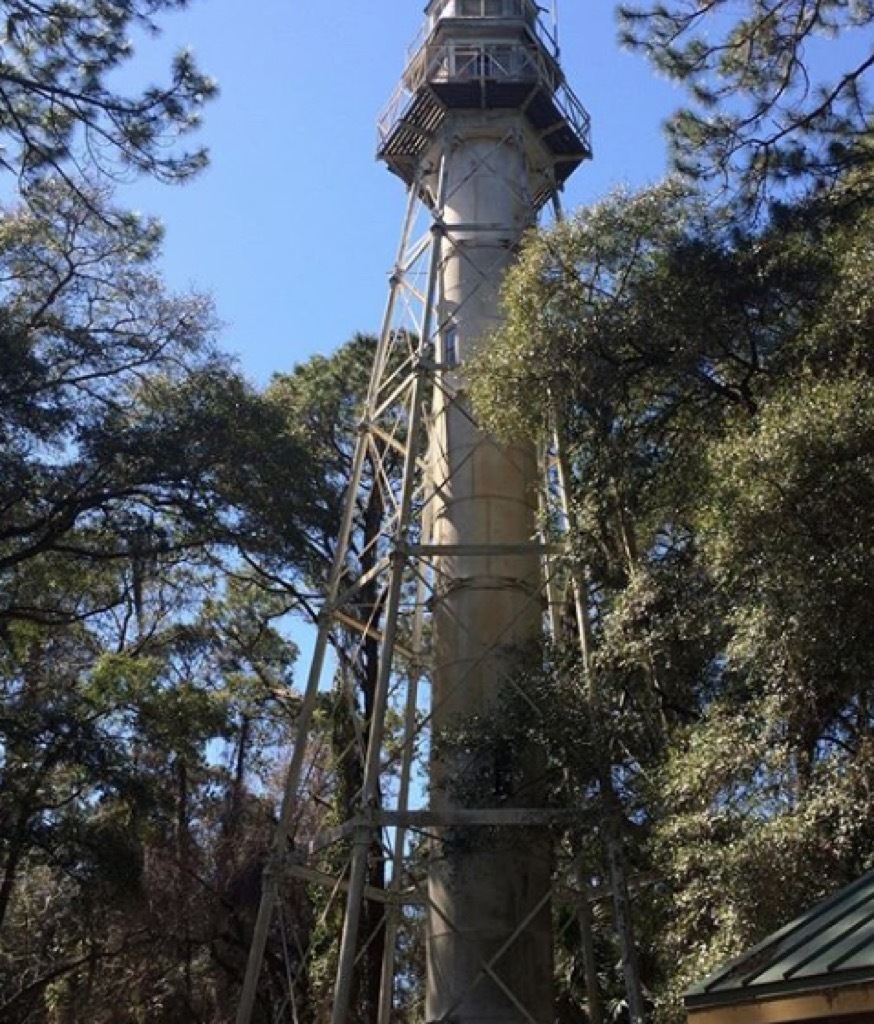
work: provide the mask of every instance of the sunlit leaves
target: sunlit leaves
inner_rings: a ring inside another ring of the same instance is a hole
[[[638,365],[648,357],[644,310],[633,305],[639,283],[655,272],[672,248],[694,238],[706,222],[706,212],[681,185],[671,182],[639,193],[619,192],[529,240],[517,265],[508,273],[503,295],[507,314],[498,345],[485,346],[473,366],[473,395],[491,428],[505,435],[535,434],[543,429],[544,393],[560,407],[569,389],[574,390],[577,401],[585,403],[587,394],[592,406],[623,397],[614,390],[615,368],[623,364]]]
[[[53,0],[41,4],[9,0],[0,6],[5,31],[0,58],[0,133],[5,139],[0,166],[16,175],[25,191],[49,173],[76,179],[81,171],[116,178],[132,171],[148,173],[164,181],[186,180],[206,164],[204,148],[178,149],[175,144],[199,125],[201,108],[216,92],[216,84],[199,70],[190,53],[184,52],[175,57],[167,84],[150,86],[138,94],[119,91],[109,81],[133,54],[132,34],[157,34],[158,16],[186,6],[188,0],[125,0],[118,2]]]
[[[741,4],[720,0],[704,4],[683,0],[654,4],[621,4],[618,11],[624,43],[645,53],[659,70],[686,85],[694,104],[678,112],[669,123],[668,136],[677,166],[689,174],[728,183],[732,190],[754,205],[776,186],[779,191],[800,182],[803,190],[813,181],[830,182],[850,168],[870,158],[862,142],[869,132],[871,109],[867,93],[874,61],[868,36],[861,34],[874,23],[874,8],[865,0],[745,0]],[[835,50],[841,44],[843,67],[835,68]]]
[[[837,188],[800,203],[772,207],[770,222],[751,229],[726,219],[676,184],[610,199],[531,239],[505,289],[506,323],[474,364],[472,390],[487,423],[503,436],[562,442],[570,488],[570,515],[553,514],[588,602],[588,685],[597,687],[599,751],[606,751],[628,826],[630,855],[657,873],[660,885],[638,897],[637,912],[645,933],[654,937],[647,977],[659,1020],[680,1020],[683,988],[870,865],[871,833],[866,807],[874,782],[871,733],[874,667],[869,616],[873,604],[874,394],[871,382],[872,268],[869,176],[857,169]],[[584,794],[592,767],[569,760]],[[556,690],[554,700],[586,704],[587,696]],[[559,675],[579,670],[572,659],[550,666]],[[598,853],[587,848],[587,870],[598,876]],[[758,88],[755,68],[744,68],[746,84]],[[689,50],[690,67],[707,55]],[[591,711],[579,735],[591,736]]]
[[[874,675],[867,609],[874,598],[874,561],[871,542],[874,530],[874,389],[870,380],[841,377],[822,381],[799,380],[792,391],[769,402],[755,423],[713,450],[713,496],[702,526],[702,537],[716,576],[733,597],[734,638],[727,652],[737,671],[757,681],[755,685],[780,694],[789,725],[810,761],[827,752],[826,735],[834,734],[834,742],[847,742],[847,730],[856,735],[866,727],[852,707],[861,684]]]

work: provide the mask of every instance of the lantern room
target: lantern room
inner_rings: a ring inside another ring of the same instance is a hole
[[[379,123],[379,157],[408,184],[413,180],[420,160],[452,112],[466,111],[518,111],[521,120],[528,125],[554,158],[556,182],[560,185],[591,154],[589,115],[568,87],[559,64],[556,36],[542,18],[540,8],[531,0],[433,0],[426,9],[426,22],[410,49],[410,57],[399,87]]]
[[[429,26],[433,29],[441,18],[471,18],[482,19],[523,18],[533,25],[537,22],[539,15],[538,6],[531,0],[433,0],[425,10]]]

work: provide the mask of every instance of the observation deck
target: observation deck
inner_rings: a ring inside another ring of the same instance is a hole
[[[399,86],[378,122],[378,156],[409,185],[414,180],[418,165],[451,113],[458,111],[518,111],[549,152],[554,162],[556,183],[559,187],[583,161],[591,158],[590,117],[567,84],[559,64],[557,43],[532,0],[433,0],[426,10],[427,20],[408,52],[408,61]]]

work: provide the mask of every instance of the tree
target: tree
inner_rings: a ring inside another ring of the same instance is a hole
[[[309,558],[286,560],[305,588],[316,590],[325,583],[339,534],[342,510],[353,459],[356,426],[367,390],[375,341],[372,336],[357,334],[329,357],[317,355],[294,367],[291,372],[276,374],[267,389],[266,397],[284,419],[287,430],[292,432],[317,466],[318,488],[312,492],[306,521],[309,550]],[[355,522],[356,543],[352,550],[360,555],[363,547],[360,538],[368,513],[361,508]],[[364,491],[371,490],[372,480],[364,481]]]
[[[871,742],[873,649],[867,624],[874,568],[871,564],[872,406],[872,378],[838,373],[818,379],[806,374],[767,400],[755,421],[744,425],[711,450],[711,481],[700,505],[699,541],[724,603],[727,632],[721,685],[700,721],[672,746],[660,784],[664,815],[656,833],[655,850],[672,892],[664,938],[677,959],[673,995],[711,968],[745,949],[871,866],[872,834],[866,808],[874,779]]]
[[[68,1021],[132,1021],[146,1007],[155,1020],[229,1018],[245,952],[246,905],[242,881],[257,865],[270,811],[245,805],[240,776],[268,783],[272,766],[251,753],[283,741],[294,716],[289,675],[295,651],[269,624],[283,609],[251,589],[237,588],[225,602],[210,597],[191,621],[168,613],[170,567],[164,565],[144,585],[139,606],[127,609],[139,624],[137,637],[118,636],[124,618],[51,628],[18,623],[6,632],[3,647],[3,785],[0,814],[11,825],[0,840],[3,904],[0,1004],[5,1021],[55,1020],[53,1007]],[[234,773],[225,771],[218,747],[236,748]],[[197,579],[181,579],[191,609]],[[129,995],[121,1008],[113,995],[122,987]]]
[[[302,432],[276,401],[257,393],[214,346],[212,304],[202,295],[170,295],[155,272],[160,228],[111,206],[105,181],[137,170],[171,182],[189,179],[206,161],[203,149],[181,152],[173,144],[192,129],[215,88],[186,54],[176,59],[171,84],[132,95],[111,86],[132,50],[126,34],[157,32],[156,16],[185,6],[185,0],[134,0],[128,3],[8,3],[0,62],[0,130],[6,141],[2,165],[17,176],[25,206],[4,209],[0,229],[0,695],[0,915],[0,1016],[16,1024],[231,1019],[273,810],[271,793],[277,748],[296,712],[289,674],[295,651],[277,626],[296,599],[264,590],[272,565],[312,566],[322,484]],[[311,910],[303,885],[289,891],[304,930]],[[285,993],[285,972],[278,963],[270,978],[273,993]]]
[[[150,85],[139,93],[125,93],[111,83],[117,72],[134,55],[131,33],[145,35],[158,33],[157,16],[187,7],[188,0],[118,0],[109,4],[100,0],[5,0],[0,6],[0,14],[5,30],[0,58],[0,132],[5,138],[0,165],[15,175],[23,192],[47,176],[62,176],[69,183],[81,181],[80,174],[117,177],[128,171],[144,172],[166,181],[184,181],[203,167],[207,156],[202,147],[180,152],[170,145],[199,126],[202,105],[216,94],[216,84],[200,72],[189,52],[176,56],[168,85]]]
[[[257,550],[291,540],[300,547],[304,540],[292,525],[307,502],[305,478],[310,461],[273,406],[255,394],[211,344],[212,304],[202,296],[171,296],[162,286],[153,269],[160,233],[155,224],[112,212],[112,227],[97,208],[98,195],[86,206],[62,183],[49,183],[34,191],[29,207],[5,218],[0,239],[0,278],[5,358],[0,373],[0,430],[3,438],[0,534],[0,617],[79,618],[112,594],[94,594],[84,604],[74,586],[47,588],[39,582],[39,565],[61,574],[65,565],[96,564],[115,558],[149,560],[157,553],[192,552],[210,545]],[[295,476],[301,487],[274,501],[281,479]]]
[[[111,997],[95,975],[137,991],[156,1018],[208,1003],[213,988],[232,1004],[247,940],[247,877],[255,873],[272,810],[247,792],[251,779],[269,779],[279,723],[294,717],[288,670],[293,653],[273,625],[294,603],[253,589],[246,562],[309,564],[317,478],[303,435],[278,405],[253,390],[213,345],[211,302],[198,295],[170,295],[153,270],[161,233],[154,224],[113,210],[99,191],[47,180],[32,187],[27,207],[9,210],[0,228],[0,298],[5,359],[0,364],[0,433],[3,443],[0,495],[0,836],[0,925],[8,955],[0,963],[0,1015],[9,1021],[75,1019],[73,1005],[90,1020],[115,1020]],[[211,760],[224,742],[239,748],[232,776]],[[41,900],[54,911],[42,921],[32,908]]]
[[[863,173],[857,171],[833,190],[775,210],[769,223],[745,229],[675,184],[610,199],[530,239],[505,288],[506,322],[473,368],[473,396],[484,419],[505,437],[552,441],[570,492],[570,505],[554,518],[573,556],[569,571],[582,607],[578,625],[532,683],[550,691],[538,704],[557,709],[533,726],[555,764],[568,766],[562,788],[590,814],[595,835],[607,829],[606,795],[616,802],[644,986],[661,1020],[679,1019],[678,995],[691,980],[802,910],[812,891],[826,892],[868,866],[868,822],[871,641],[864,624],[870,603],[871,403],[870,220]],[[582,836],[573,837],[588,881],[610,878],[603,849]],[[567,725],[587,743],[568,742]]]
[[[619,11],[622,39],[627,45],[646,54],[659,71],[687,86],[693,102],[668,122],[668,136],[677,167],[697,178],[720,177],[753,203],[774,189],[800,183],[804,190],[813,182],[832,183],[852,168],[869,164],[871,105],[866,93],[874,66],[869,36],[874,14],[869,4],[843,0],[745,0],[740,5],[724,0],[704,4],[681,0],[655,4],[620,4]],[[828,58],[839,44],[845,64],[837,73],[831,70]]]

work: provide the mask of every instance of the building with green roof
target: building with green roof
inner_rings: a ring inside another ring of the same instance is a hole
[[[778,1024],[782,1022],[813,1021],[835,1024],[874,1024],[874,870],[812,909],[687,991],[684,998],[689,1024]]]

